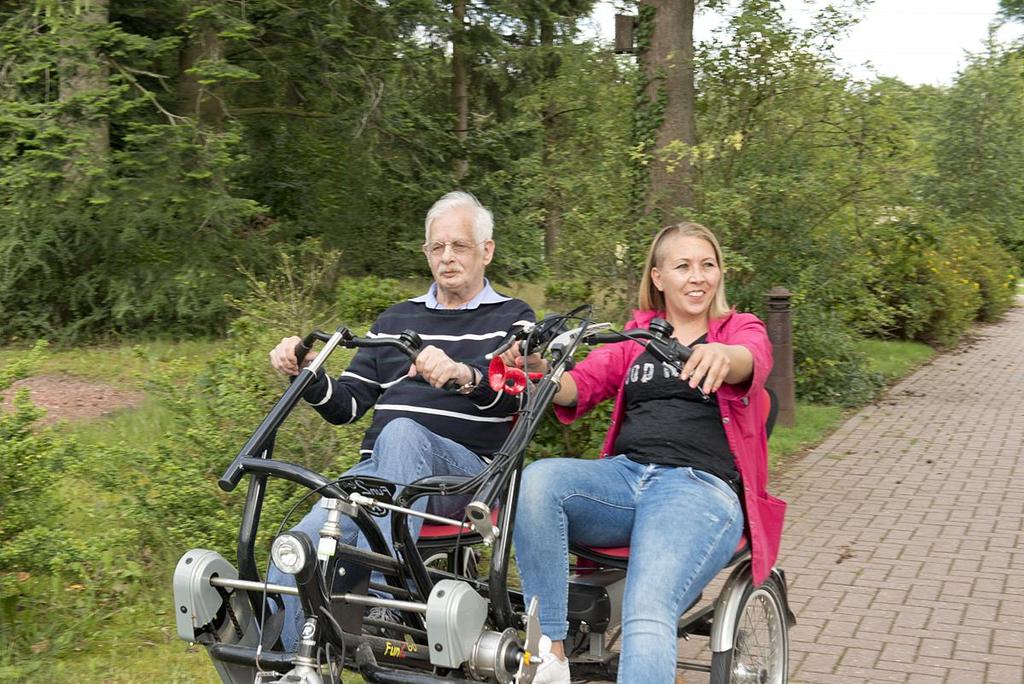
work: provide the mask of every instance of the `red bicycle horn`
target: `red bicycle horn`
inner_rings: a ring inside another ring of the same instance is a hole
[[[518,368],[507,366],[499,355],[491,360],[488,370],[488,379],[490,387],[496,392],[503,391],[511,395],[518,395],[526,389],[527,377],[535,380],[543,377],[543,373],[527,373]]]

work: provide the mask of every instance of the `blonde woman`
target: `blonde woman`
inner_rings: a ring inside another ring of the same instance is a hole
[[[630,557],[624,600],[618,682],[652,684],[675,682],[678,617],[729,560],[745,532],[751,543],[754,582],[766,579],[777,555],[785,503],[766,494],[767,453],[763,386],[773,360],[764,324],[755,316],[730,310],[725,297],[721,249],[713,233],[697,223],[683,223],[662,229],[652,243],[642,277],[639,305],[627,327],[646,327],[655,316],[672,323],[676,339],[694,350],[678,376],[633,340],[604,346],[592,351],[573,371],[565,374],[554,400],[557,417],[569,424],[604,400],[615,397],[613,419],[599,460],[556,458],[537,461],[524,470],[514,540],[526,600],[539,596],[541,629],[551,646],[534,682],[569,682],[569,669],[562,642],[567,633],[568,542],[601,547],[630,546]]]

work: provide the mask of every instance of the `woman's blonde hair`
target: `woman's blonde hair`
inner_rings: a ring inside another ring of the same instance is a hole
[[[714,249],[715,257],[722,274],[709,310],[709,318],[714,319],[722,316],[731,311],[726,299],[725,288],[724,267],[721,248],[715,235],[705,226],[692,222],[683,222],[662,228],[652,242],[646,259],[640,283],[639,294],[639,308],[643,310],[665,311],[665,300],[663,292],[659,291],[655,285],[651,273],[652,269],[658,265],[662,257],[663,245],[670,236],[693,237],[706,240]]]

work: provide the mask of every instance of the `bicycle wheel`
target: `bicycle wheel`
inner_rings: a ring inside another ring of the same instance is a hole
[[[748,584],[742,595],[736,617],[735,638],[730,650],[712,653],[710,684],[785,684],[788,680],[788,662],[789,650],[784,593],[779,585],[776,577],[771,577],[758,587]]]
[[[473,547],[467,545],[452,550],[438,551],[426,556],[423,561],[426,567],[450,572],[469,579],[480,579],[479,554]]]

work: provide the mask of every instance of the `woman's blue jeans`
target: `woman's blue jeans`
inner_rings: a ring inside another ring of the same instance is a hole
[[[372,455],[347,471],[345,476],[358,475],[382,478],[399,485],[407,484],[431,475],[473,476],[484,468],[484,463],[474,452],[449,439],[436,435],[409,418],[396,418],[387,424],[376,439]],[[294,650],[298,641],[298,636],[305,619],[297,596],[284,596],[285,620],[281,638],[285,649]],[[458,519],[463,517],[461,509],[467,502],[464,497],[433,497],[429,499],[429,512]],[[319,539],[319,531],[326,519],[326,510],[318,504],[293,528],[309,535],[315,546]],[[369,545],[350,517],[342,516],[341,524],[342,532],[340,543],[367,549]],[[294,576],[282,573],[272,564],[267,578],[270,583],[295,586]],[[392,551],[391,514],[375,519]],[[411,516],[407,519],[414,538],[418,538],[423,519]],[[428,497],[421,497],[412,508],[423,511],[428,508]],[[378,573],[372,581],[384,581]]]
[[[537,595],[542,632],[555,641],[567,636],[568,542],[604,547],[631,546],[622,613],[622,648],[618,673],[618,682],[653,684],[674,682],[677,656],[677,623],[680,615],[731,558],[743,532],[744,518],[738,496],[724,480],[693,468],[638,464],[623,456],[597,460],[551,458],[532,463],[523,473],[514,534],[517,561],[527,602]]]

